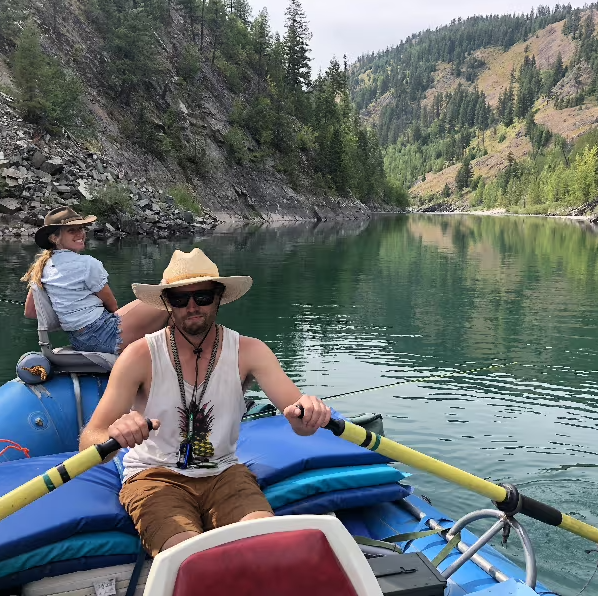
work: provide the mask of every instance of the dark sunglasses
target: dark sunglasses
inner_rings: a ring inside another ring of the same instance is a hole
[[[187,307],[190,299],[192,298],[197,306],[207,306],[213,303],[216,295],[220,295],[222,291],[215,289],[209,289],[205,290],[198,290],[191,292],[176,292],[168,290],[165,291],[165,296],[172,307],[177,308],[182,308]]]

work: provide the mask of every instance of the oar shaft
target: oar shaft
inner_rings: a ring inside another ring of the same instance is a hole
[[[0,520],[1,520],[64,484],[81,473],[102,462],[102,458],[96,445],[90,447],[68,459],[61,464],[36,477],[0,498]]]
[[[0,498],[0,521],[13,513],[52,491],[91,468],[103,462],[108,455],[119,450],[121,446],[113,437],[103,443],[91,446],[66,460],[61,464],[53,468],[13,490]],[[153,422],[147,417],[148,430],[153,430]]]
[[[501,510],[501,505],[510,505],[512,494],[503,487],[475,476],[462,470],[371,432],[361,427],[346,421],[332,419],[326,428],[338,436],[350,442],[425,472],[429,473],[493,500]],[[561,528],[598,544],[598,528],[575,519],[550,506],[525,496],[514,493],[520,505],[518,512],[553,526]]]

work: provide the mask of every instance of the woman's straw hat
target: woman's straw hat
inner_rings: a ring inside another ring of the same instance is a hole
[[[162,281],[159,285],[141,284],[133,284],[132,288],[134,293],[139,300],[156,308],[166,309],[161,297],[163,290],[180,287],[208,281],[218,282],[226,286],[220,302],[221,305],[235,301],[245,294],[250,288],[253,282],[252,278],[248,276],[220,276],[217,266],[198,248],[194,248],[189,254],[179,250],[175,251],[168,266],[164,271]]]
[[[49,240],[49,236],[56,232],[57,226],[72,225],[84,225],[92,223],[97,219],[96,216],[90,215],[86,217],[80,215],[69,207],[59,207],[48,212],[44,219],[44,225],[37,230],[35,234],[35,242],[40,248],[50,250],[56,248],[54,244]]]

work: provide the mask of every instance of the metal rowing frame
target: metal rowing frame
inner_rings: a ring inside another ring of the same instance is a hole
[[[462,541],[458,543],[456,547],[462,554],[459,558],[448,567],[442,574],[447,579],[459,569],[468,560],[472,561],[485,572],[498,582],[504,582],[511,579],[476,552],[486,545],[496,534],[505,529],[513,528],[520,538],[524,551],[526,566],[526,585],[535,590],[537,579],[537,569],[535,552],[528,534],[518,521],[502,512],[494,509],[482,509],[467,514],[458,520],[449,530],[450,531],[439,534],[448,542],[459,532],[469,524],[484,518],[495,518],[499,520],[473,544],[469,546]],[[403,500],[400,505],[413,515],[416,519],[423,520],[427,517],[425,513],[409,502]],[[428,519],[424,522],[433,530],[439,530],[443,529],[439,523],[432,519]]]

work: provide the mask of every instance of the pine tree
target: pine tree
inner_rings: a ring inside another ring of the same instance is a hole
[[[210,0],[206,12],[206,23],[212,32],[213,40],[211,63],[214,65],[217,52],[222,41],[226,23],[226,8],[222,0]]]
[[[232,6],[231,13],[235,15],[246,27],[249,27],[251,22],[251,8],[247,0],[232,0]]]
[[[262,82],[265,78],[266,70],[266,57],[272,45],[272,40],[268,14],[267,9],[263,8],[251,25],[251,36],[253,48],[256,58],[256,69],[258,77],[258,93],[261,92],[261,86]]]
[[[563,77],[565,73],[565,69],[563,63],[561,52],[559,51],[557,55],[553,69],[552,86],[556,85]]]
[[[17,48],[13,57],[13,73],[16,84],[19,90],[18,107],[25,120],[37,123],[41,122],[47,109],[47,103],[43,93],[44,79],[47,73],[47,61],[41,49],[39,32],[33,24],[29,23],[23,31],[18,41]]]
[[[199,16],[200,8],[197,0],[177,0],[178,4],[182,9],[187,19],[188,24],[190,33],[193,41],[196,41],[196,27]]]
[[[3,45],[13,41],[17,34],[18,30],[17,23],[24,18],[25,15],[24,0],[0,0],[0,45]]]
[[[51,133],[59,132],[61,127],[71,127],[84,114],[81,102],[82,88],[78,79],[63,70],[57,60],[45,56],[41,48],[39,30],[30,22],[24,29],[18,41],[18,45],[13,57],[13,73],[15,82],[19,90],[17,106],[25,120],[41,125]]]
[[[309,86],[311,74],[309,51],[310,53],[309,43],[311,36],[306,17],[299,0],[291,0],[286,10],[286,30],[284,41],[286,76],[286,83],[290,92],[294,94],[298,94]]]
[[[111,58],[106,67],[107,82],[112,88],[119,99],[128,105],[133,94],[142,88],[146,81],[155,79],[159,72],[155,35],[151,21],[143,9],[136,9],[116,15],[117,23],[108,33],[105,44],[106,49]]]
[[[471,165],[471,160],[467,156],[463,162],[458,171],[455,178],[455,182],[456,186],[459,191],[463,190],[468,187],[472,179],[473,175],[473,169]]]

